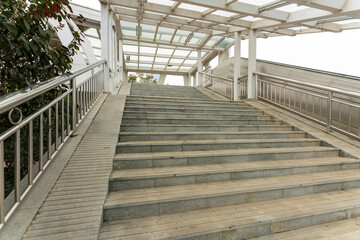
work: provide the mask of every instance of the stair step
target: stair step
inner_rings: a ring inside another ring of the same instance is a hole
[[[243,125],[278,125],[283,124],[281,120],[272,119],[266,120],[248,120],[244,119],[236,120],[211,119],[207,118],[179,118],[175,119],[157,118],[150,118],[130,117],[122,117],[122,124],[129,124],[133,123],[140,124],[183,124],[206,125]]]
[[[199,151],[179,152],[168,152],[146,153],[127,153],[117,154],[114,158],[113,167],[114,169],[145,168],[157,167],[174,166],[199,165],[224,163],[257,161],[274,160],[296,159],[322,157],[334,157],[339,156],[339,150],[331,147],[321,147],[317,146],[315,147],[302,147],[280,148],[264,148],[242,149],[220,150]]]
[[[173,96],[163,97],[159,96],[157,97],[146,95],[130,95],[126,97],[126,99],[137,100],[157,100],[161,101],[162,100],[183,100],[188,101],[190,100],[185,100],[183,97],[179,96]],[[229,100],[225,100],[207,99],[201,98],[195,99],[197,98],[192,98],[191,101],[197,101],[216,102],[229,103],[236,102],[234,101]],[[239,101],[235,101],[237,102],[239,102]]]
[[[359,228],[360,221],[360,217],[354,218],[327,223],[303,228],[276,234],[263,236],[249,239],[250,240],[302,240],[306,239],[313,240],[356,240],[360,239],[360,226]]]
[[[204,105],[221,106],[225,106],[223,105],[237,107],[246,106],[250,106],[248,103],[240,101],[233,102],[227,101],[207,101],[206,99],[202,100],[186,99],[182,98],[178,99],[162,99],[150,98],[146,99],[134,98],[127,98],[127,103],[134,103],[145,104],[149,103],[153,104],[156,103],[162,105],[173,104],[194,105],[192,104],[199,105]]]
[[[186,185],[129,190],[110,192],[104,206],[104,220],[109,220],[157,215],[184,211],[200,209],[244,203],[263,201],[324,192],[337,191],[360,187],[360,169],[348,170],[305,174],[290,175],[271,177],[240,180],[226,181]]]
[[[143,141],[176,140],[192,140],[225,139],[254,139],[261,138],[265,139],[284,138],[305,138],[307,134],[302,131],[265,131],[257,132],[259,131],[239,132],[198,132],[195,131],[191,132],[121,132],[119,135],[119,141],[122,142],[139,141]]]
[[[117,144],[116,151],[118,153],[127,153],[168,152],[172,152],[197,151],[216,150],[229,149],[239,149],[262,148],[270,148],[293,147],[321,146],[321,140],[308,138],[287,138],[285,139],[232,139],[210,140],[198,140],[176,141],[155,141],[133,142],[121,142]]]
[[[136,169],[130,169],[114,170],[110,177],[109,190],[112,191],[170,186],[222,181],[238,180],[245,179],[306,173],[342,170],[349,169],[355,169],[360,168],[360,161],[357,159],[337,157],[332,157],[328,158],[319,158],[297,159],[283,160],[265,161],[215,164],[209,165],[186,166]]]
[[[121,132],[143,132],[147,131],[147,132],[170,131],[174,132],[193,131],[202,131],[206,132],[211,131],[262,131],[277,131],[275,130],[284,131],[289,131],[293,130],[293,127],[289,125],[272,124],[264,125],[254,125],[256,124],[248,125],[216,125],[191,125],[169,124],[126,124],[122,123],[121,128]],[[251,122],[254,123],[254,121]]]
[[[140,218],[125,219],[105,222],[98,239],[120,238],[125,240],[129,239],[232,239],[242,240],[265,235],[283,232],[296,229],[330,222],[349,218],[360,214],[360,189],[352,189],[350,190],[340,191],[316,194],[252,203],[239,204],[170,214]]]
[[[250,109],[254,109],[254,107],[247,105],[237,105],[233,106],[226,104],[219,104],[215,105],[215,106],[210,103],[206,104],[202,104],[196,103],[193,104],[189,102],[188,104],[182,103],[171,103],[167,104],[148,102],[128,102],[128,100],[125,104],[125,107],[143,107],[150,108],[154,107],[169,108],[173,108],[177,107],[189,109],[219,109],[230,110],[230,111],[238,108],[241,109],[246,109],[246,110]]]
[[[164,118],[168,119],[187,118],[191,119],[195,118],[199,118],[201,119],[205,118],[226,120],[237,120],[241,119],[248,120],[271,120],[273,116],[267,115],[262,114],[264,113],[244,114],[224,114],[202,113],[191,113],[169,112],[148,112],[128,111],[124,111],[123,116],[123,117],[128,118],[132,118],[136,117],[137,118]]]
[[[146,107],[136,107],[138,106],[131,107],[125,106],[124,111],[128,111],[135,112],[135,111],[140,112],[181,112],[192,113],[202,113],[227,114],[263,114],[263,112],[252,108],[244,109],[241,108],[229,109],[214,108],[210,109],[201,109],[193,108],[193,109],[178,107],[165,107],[167,108],[161,107],[150,107],[152,108]]]

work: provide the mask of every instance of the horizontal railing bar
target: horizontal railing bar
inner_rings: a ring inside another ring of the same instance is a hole
[[[25,126],[37,117],[39,116],[46,111],[51,107],[55,105],[56,103],[57,102],[69,95],[73,90],[71,89],[61,95],[45,106],[40,109],[35,113],[26,118],[20,123],[19,124],[14,126],[3,133],[0,137],[0,141],[4,141],[5,140],[12,135],[19,129],[23,128]]]
[[[56,87],[57,86],[62,84],[88,71],[105,63],[105,60],[102,60],[95,63],[89,65],[83,68],[76,70],[72,72],[68,76],[64,76],[56,77],[47,81],[33,86],[24,90],[21,90],[11,94],[5,95],[0,98],[0,114],[10,110],[15,107],[36,97]]]
[[[287,82],[298,84],[303,86],[312,87],[318,89],[327,91],[331,91],[331,92],[345,95],[353,97],[360,97],[360,93],[358,92],[342,89],[335,88],[321,85],[317,84],[302,82],[301,81],[289,78],[281,77],[274,75],[256,72],[253,74],[260,76],[272,78],[280,80]]]

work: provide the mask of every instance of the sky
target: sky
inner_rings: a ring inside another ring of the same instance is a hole
[[[340,33],[331,33],[327,32],[321,33],[299,35],[292,37],[288,36],[274,37],[266,39],[257,39],[257,58],[277,62],[328,71],[356,76],[360,76],[360,30],[348,30]],[[96,9],[100,9],[100,3],[96,0],[72,0],[72,2]],[[241,42],[241,57],[248,57],[248,41],[246,40]],[[166,78],[165,83],[177,83],[182,80],[171,81]],[[212,64],[214,68],[217,64]],[[232,52],[229,56],[233,56]]]

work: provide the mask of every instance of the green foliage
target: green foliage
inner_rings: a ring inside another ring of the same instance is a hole
[[[61,25],[57,28],[52,28],[48,23],[49,19],[54,19],[60,22],[64,19],[70,18],[68,11],[72,12],[70,5],[68,0],[0,0],[0,95],[6,94],[65,73],[71,69],[72,57],[79,48],[81,40],[81,34],[77,32],[72,32],[75,38],[68,47],[62,46],[56,39],[56,32],[65,26]],[[81,15],[79,20],[83,20]]]
[[[130,74],[128,80],[129,83],[137,83],[137,79],[139,79],[139,83],[143,83],[147,84],[151,83],[153,84],[157,84],[157,81],[152,74],[137,73],[136,75],[134,74]]]

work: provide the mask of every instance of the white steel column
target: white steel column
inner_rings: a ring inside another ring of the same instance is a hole
[[[119,56],[119,60],[120,72],[121,80],[119,81],[123,81],[125,80],[124,77],[124,70],[123,53],[123,41],[124,40],[120,39],[118,41],[119,45],[118,43],[119,50],[118,48],[119,52],[118,50]]]
[[[192,86],[195,87],[196,85],[196,75],[192,75]]]
[[[160,74],[158,84],[160,85],[164,85],[165,79],[167,75],[165,74]]]
[[[238,78],[240,77],[241,63],[241,32],[235,32],[234,35],[235,35],[234,50],[234,74],[233,93],[233,100],[236,101],[238,100]]]
[[[188,74],[187,74],[183,76],[184,82],[184,86],[190,86],[190,79]]]
[[[196,80],[196,86],[200,86],[201,84],[201,82],[200,77],[201,79],[201,75],[200,73],[202,72],[203,68],[202,64],[201,49],[199,49],[198,52],[198,66]]]
[[[109,64],[109,26],[108,28],[109,22],[109,8],[108,4],[104,3],[101,3],[101,58],[107,61],[104,68],[104,85],[105,91],[110,91]]]
[[[256,78],[253,73],[256,71],[256,30],[249,30],[249,48],[248,67],[248,98],[256,98]]]

